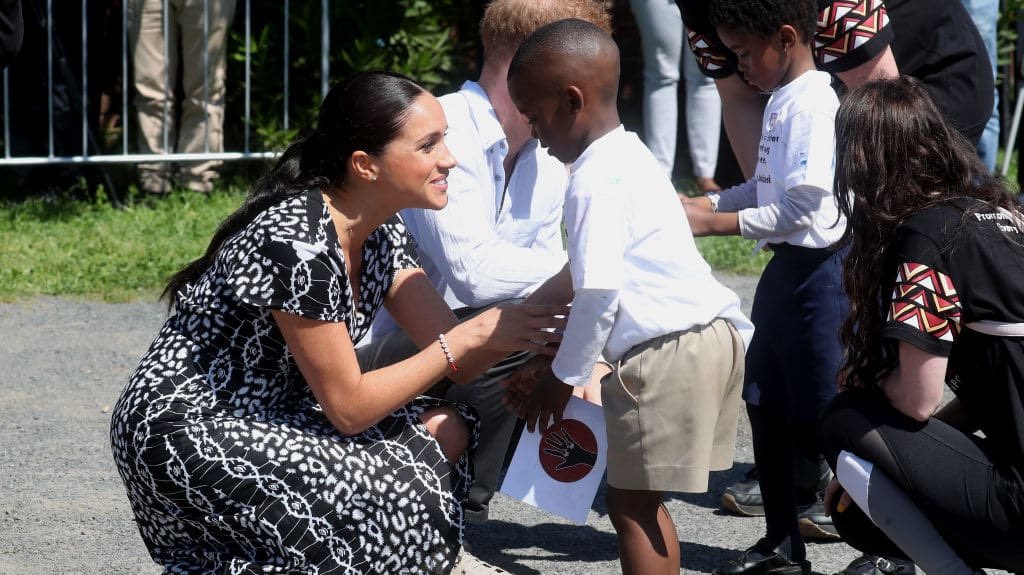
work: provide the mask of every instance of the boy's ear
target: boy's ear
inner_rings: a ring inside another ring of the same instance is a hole
[[[569,85],[565,90],[565,94],[568,101],[570,113],[578,113],[584,107],[585,103],[583,92],[575,85]]]
[[[797,45],[800,38],[799,32],[790,24],[783,24],[779,30],[779,37],[782,49],[785,52]]]

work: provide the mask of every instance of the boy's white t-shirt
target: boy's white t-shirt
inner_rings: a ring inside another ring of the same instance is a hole
[[[783,243],[812,248],[828,247],[843,236],[846,221],[839,213],[833,192],[835,160],[835,117],[839,104],[828,73],[817,71],[809,71],[772,93],[763,115],[758,160],[753,181],[756,185],[756,208],[739,209],[741,229],[771,227],[759,224],[779,215],[765,210],[765,206],[780,205],[787,191],[797,188],[820,190],[821,202],[808,213],[810,225],[796,231],[777,235],[744,233],[744,237],[759,239],[764,243]],[[719,205],[721,209],[735,201],[726,196],[743,194],[743,189],[724,190]],[[744,226],[744,219],[751,220],[751,225]]]
[[[747,342],[754,328],[741,311],[739,296],[718,282],[697,249],[683,209],[674,188],[655,157],[634,134],[619,127],[591,143],[572,165],[565,203],[565,219],[570,267],[575,294],[567,328],[552,367],[559,379],[573,385],[587,385],[594,365],[602,354],[607,361],[616,362],[632,347],[662,335],[709,324],[717,318],[729,319]]]

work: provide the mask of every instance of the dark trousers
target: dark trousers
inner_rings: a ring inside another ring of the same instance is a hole
[[[838,331],[848,312],[848,304],[841,285],[841,268],[845,250],[836,252],[779,244],[773,247],[774,255],[759,281],[752,308],[751,318],[755,326],[755,333],[746,355],[744,397],[748,404],[754,451],[765,512],[766,538],[772,546],[783,545],[788,539],[791,557],[796,560],[805,559],[805,551],[798,527],[796,506],[814,501],[814,486],[801,485],[805,473],[795,474],[794,468],[815,467],[820,458],[816,438],[816,421],[837,390],[836,379],[842,356]]]
[[[951,547],[974,568],[992,567],[1020,573],[1024,571],[1024,481],[1020,478],[1023,470],[994,463],[995,450],[992,442],[974,435],[969,435],[934,418],[922,423],[896,411],[881,394],[860,391],[840,393],[828,408],[821,421],[820,438],[826,459],[834,470],[840,451],[846,451],[868,461],[906,491]],[[906,556],[856,505],[851,505],[845,512],[832,514],[834,524],[847,543],[869,554]]]

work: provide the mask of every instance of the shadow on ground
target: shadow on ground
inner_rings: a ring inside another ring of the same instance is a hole
[[[467,529],[467,540],[472,542],[471,551],[481,559],[517,575],[538,574],[537,570],[519,563],[525,558],[531,560],[541,556],[552,562],[564,561],[575,564],[582,562],[602,562],[616,560],[618,555],[615,533],[605,532],[588,525],[583,526],[553,523],[543,523],[530,526],[493,519],[483,524],[470,524]]]

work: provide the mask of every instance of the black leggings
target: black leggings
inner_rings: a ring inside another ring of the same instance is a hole
[[[819,437],[823,452],[833,471],[840,451],[846,451],[868,461],[904,489],[950,545],[965,561],[977,568],[989,567],[1024,573],[1024,515],[1009,499],[1012,492],[1023,493],[1024,487],[991,463],[992,443],[966,434],[934,418],[921,423],[897,411],[880,395],[863,392],[844,392],[837,396],[822,416]],[[848,543],[866,553],[906,557],[854,504],[844,512],[832,514],[834,525]]]

